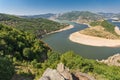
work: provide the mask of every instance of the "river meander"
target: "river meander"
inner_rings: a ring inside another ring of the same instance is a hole
[[[50,34],[44,37],[42,40],[45,42],[55,51],[62,53],[69,51],[74,51],[75,53],[80,55],[86,58],[95,59],[104,59],[109,58],[107,57],[114,55],[112,54],[120,53],[120,46],[119,48],[105,47],[97,47],[84,45],[75,43],[70,41],[69,39],[69,35],[77,31],[87,28],[87,25],[74,23],[75,22],[69,22],[69,24],[74,25],[74,28],[57,33],[51,34]]]

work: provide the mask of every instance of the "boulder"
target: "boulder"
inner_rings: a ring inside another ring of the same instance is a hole
[[[63,63],[61,63],[57,65],[57,69],[49,69],[51,68],[46,69],[46,70],[43,74],[41,78],[38,80],[96,80],[94,78],[85,73],[77,72],[73,74],[74,73],[70,73],[69,68],[65,67]]]
[[[65,67],[63,63],[61,63],[57,65],[57,71],[67,80],[73,80],[72,77],[71,72],[70,74],[69,68]]]
[[[59,72],[57,70],[48,68],[44,73],[43,76],[38,80],[65,80],[63,76],[59,74]]]
[[[65,67],[64,64],[60,63],[59,65],[58,63],[57,69],[52,69],[48,68],[44,73],[42,77],[41,76],[40,80],[73,80],[72,77],[71,72],[70,74],[69,68]]]
[[[39,79],[41,80],[50,80],[49,77],[45,76],[44,76]]]
[[[97,62],[101,62],[109,65],[120,66],[120,54],[116,54],[115,55],[108,57],[108,59],[99,61]]]
[[[64,72],[65,69],[64,64],[60,63],[57,65],[57,71],[61,73]]]
[[[77,72],[74,74],[78,79],[79,80],[97,80],[93,78],[95,77],[92,77],[85,73]]]

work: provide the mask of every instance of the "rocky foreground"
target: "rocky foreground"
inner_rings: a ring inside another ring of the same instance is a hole
[[[65,67],[64,64],[60,63],[59,65],[58,63],[57,69],[49,69],[51,68],[46,69],[46,70],[43,74],[41,78],[38,80],[96,80],[94,78],[85,73],[78,72],[72,73],[69,71],[69,68]]]
[[[65,67],[63,63],[59,63],[61,64],[58,64],[56,69],[52,69],[48,68],[46,70],[43,74],[41,78],[38,80],[97,80],[92,76],[88,75],[87,73],[83,73],[78,71],[74,71],[72,74],[69,69],[70,68]],[[120,54],[116,54],[114,55],[107,58],[109,59],[98,61],[99,62],[104,63],[109,65],[120,66]]]

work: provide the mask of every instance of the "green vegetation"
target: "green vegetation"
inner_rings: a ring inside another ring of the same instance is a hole
[[[0,23],[5,25],[14,27],[20,30],[22,30],[27,31],[27,32],[36,34],[38,37],[45,34],[50,32],[53,31],[58,30],[65,27],[66,26],[68,25],[64,24],[61,24],[50,20],[39,18],[23,18],[11,15],[4,14],[0,14]]]
[[[49,56],[48,60],[47,60],[45,63],[41,64],[45,66],[42,66],[47,68],[48,67],[55,68],[59,62],[63,62],[65,65],[66,66],[70,68],[70,70],[74,72],[76,70],[80,70],[78,71],[84,72],[90,74],[94,76],[96,76],[97,80],[98,80],[98,76],[99,78],[99,80],[103,80],[101,79],[108,80],[106,79],[111,80],[119,80],[120,78],[120,69],[119,67],[111,66],[105,65],[107,64],[100,63],[94,60],[86,59],[80,56],[75,54],[72,52],[67,52],[65,53],[60,56],[59,55],[55,53],[53,56],[53,54]],[[52,62],[53,64],[50,63]]]
[[[91,27],[92,26],[94,27],[87,28],[85,29],[80,31],[81,34],[84,34],[92,36],[104,38],[109,39],[120,39],[120,36],[116,33],[114,29],[115,27],[113,24],[105,20],[103,21],[95,21],[90,23]]]
[[[97,62],[97,61],[89,59],[86,59],[70,51],[63,54],[52,52],[51,50],[46,44],[39,40],[32,34],[22,31],[18,30],[14,28],[2,25],[0,25],[0,56],[8,59],[7,61],[4,59],[0,58],[0,79],[3,80],[10,80],[11,76],[12,78],[12,75],[14,80],[20,79],[23,80],[23,78],[26,80],[34,80],[32,79],[38,80],[42,75],[46,68],[56,68],[57,64],[61,62],[62,62],[66,65],[65,66],[69,67],[71,72],[80,71],[86,73],[87,73],[93,76],[98,80],[119,80],[120,78],[120,68],[115,66],[109,66],[105,64]],[[14,64],[15,68],[15,72],[14,77],[13,75],[14,71],[14,67],[13,66]],[[18,76],[16,77],[15,75],[19,75],[19,78]],[[13,63],[13,65],[11,64]],[[11,61],[8,61],[9,60]],[[21,78],[22,76],[22,79]]]
[[[102,25],[105,29],[107,31],[111,33],[115,34],[114,27],[116,26],[114,25],[109,22],[105,20],[101,23],[101,27]]]
[[[12,77],[14,73],[14,67],[12,63],[8,60],[4,58],[0,57],[0,80],[10,80]]]
[[[97,80],[98,80],[98,76],[99,76],[99,80],[119,80],[120,78],[119,74],[120,76],[120,68],[115,66],[109,66],[105,64],[97,62],[98,61],[82,58],[81,56],[77,55],[72,52],[68,52],[64,54],[62,56],[61,54],[60,60],[68,67],[73,70],[78,70],[79,68],[79,71],[91,74],[95,76],[96,76]]]
[[[115,33],[114,28],[116,26],[111,23],[105,20],[103,21],[95,21],[90,23],[91,26],[101,26],[107,31],[111,33]]]
[[[96,26],[101,25],[101,22],[99,21],[93,21],[95,22],[91,22],[90,25],[91,26]]]
[[[69,67],[71,72],[73,72],[73,73],[77,71],[78,71],[82,72],[87,73],[93,76],[98,80],[119,80],[120,78],[120,68],[115,66],[109,66],[105,64],[97,62],[97,61],[89,59],[86,59],[80,56],[75,54],[76,53],[69,51],[71,52],[67,52],[63,54],[61,54],[54,52],[49,52],[48,55],[48,59],[43,63],[39,63],[34,60],[32,62],[20,61],[15,62],[14,61],[15,65],[19,65],[17,67],[18,70],[17,73],[23,76],[34,76],[32,77],[36,79],[34,80],[38,80],[41,77],[43,73],[47,68],[51,68],[55,69],[57,65],[57,64],[61,62],[65,64],[65,66]]]
[[[22,16],[20,17],[27,18],[43,18],[48,19],[52,17],[56,16],[56,14],[49,13],[47,14],[36,15],[26,16]]]
[[[27,71],[30,65],[30,70],[31,70],[31,65],[29,63],[33,64],[32,65],[32,67],[35,66],[35,68],[39,68],[40,67],[40,63],[37,62],[43,62],[48,58],[47,55],[48,52],[52,50],[44,43],[38,39],[32,34],[30,34],[26,32],[18,30],[14,28],[2,25],[0,25],[0,56],[2,57],[6,57],[10,59],[10,61],[12,61],[15,67],[16,73],[17,75],[32,76],[30,75],[35,76],[33,75],[32,75],[31,71],[28,71]],[[10,79],[13,74],[11,67],[12,67],[10,62],[8,60],[8,62],[1,59],[0,60],[0,73],[4,75],[6,75],[6,77],[5,76],[0,76],[0,78],[3,78],[3,79],[0,80],[11,80]],[[32,68],[32,69],[36,70],[37,69]],[[5,79],[2,77],[4,77],[7,79]],[[3,72],[4,71],[6,72]]]
[[[0,55],[3,56],[10,55],[11,57],[15,57],[16,59],[23,60],[30,60],[30,61],[34,59],[36,59],[38,61],[44,61],[47,57],[47,52],[51,49],[48,46],[41,41],[37,39],[34,35],[30,34],[29,33],[14,29],[14,28],[9,27],[1,25],[0,26]]]
[[[58,19],[63,20],[71,20],[69,21],[80,19],[80,20],[83,19],[95,21],[94,20],[102,19],[102,17],[101,16],[94,13],[92,13],[88,11],[71,11],[73,12],[68,12],[63,14],[58,17]]]

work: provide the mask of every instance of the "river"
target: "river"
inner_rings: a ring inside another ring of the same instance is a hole
[[[46,35],[42,40],[45,42],[55,51],[62,53],[69,51],[71,51],[75,52],[75,53],[80,55],[85,58],[94,59],[99,59],[99,60],[108,58],[108,57],[113,55],[117,53],[120,53],[120,46],[119,48],[103,47],[97,47],[85,45],[80,44],[76,43],[70,41],[69,38],[70,34],[75,33],[73,32],[79,31],[88,27],[87,25],[79,24],[72,22],[66,22],[68,23],[75,26],[74,28],[67,30],[57,33]]]

